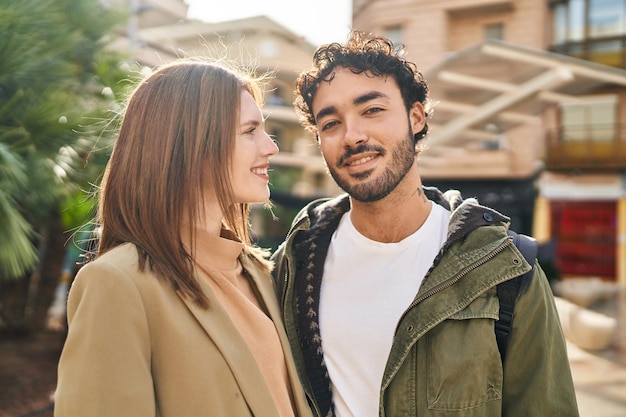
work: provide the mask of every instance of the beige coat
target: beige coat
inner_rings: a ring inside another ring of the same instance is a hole
[[[250,416],[263,417],[277,417],[278,413],[266,384],[250,350],[206,283],[202,282],[211,306],[207,311],[175,292],[172,287],[149,272],[138,273],[136,249],[126,243],[83,267],[73,283],[68,300],[69,333],[59,362],[58,383],[55,400],[55,417],[208,417],[213,416],[236,417]],[[280,320],[280,314],[270,276],[258,270],[252,260],[241,256],[243,267],[252,275],[272,319],[276,324],[285,353],[297,410],[299,417],[310,417],[310,412],[296,373],[288,342]]]

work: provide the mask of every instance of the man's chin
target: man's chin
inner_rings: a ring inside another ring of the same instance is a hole
[[[351,196],[351,198],[357,201],[365,203],[369,203],[378,201],[382,199],[388,195],[389,191],[380,190],[378,187],[373,186],[370,184],[360,184],[356,185],[352,185],[351,187],[340,187],[347,193]]]

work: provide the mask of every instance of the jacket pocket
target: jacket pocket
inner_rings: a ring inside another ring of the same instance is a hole
[[[489,402],[501,400],[503,372],[494,332],[495,321],[498,317],[498,303],[496,295],[489,292],[481,296],[464,309],[446,319],[426,334],[426,383],[428,408],[432,410],[449,411],[457,411],[473,409],[477,412]]]

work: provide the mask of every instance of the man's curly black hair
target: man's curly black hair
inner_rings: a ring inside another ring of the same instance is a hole
[[[333,43],[320,46],[316,51],[313,58],[313,65],[310,69],[300,73],[296,81],[296,97],[294,105],[300,121],[303,126],[317,135],[317,126],[312,110],[313,97],[322,81],[331,81],[334,76],[334,70],[338,67],[345,67],[357,74],[366,72],[375,76],[392,76],[398,84],[407,112],[417,100],[426,107],[428,88],[426,82],[414,63],[402,58],[405,53],[404,45],[395,46],[389,39],[354,30],[350,34],[345,44]],[[415,134],[416,143],[428,133],[428,124],[425,122],[424,128]]]

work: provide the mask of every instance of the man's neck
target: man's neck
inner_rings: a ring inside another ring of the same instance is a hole
[[[432,207],[431,203],[426,197],[420,183],[412,192],[404,192],[398,189],[379,201],[369,203],[361,202],[351,199],[351,220],[355,228],[363,235],[372,240],[385,243],[399,242],[419,229],[427,219]]]

